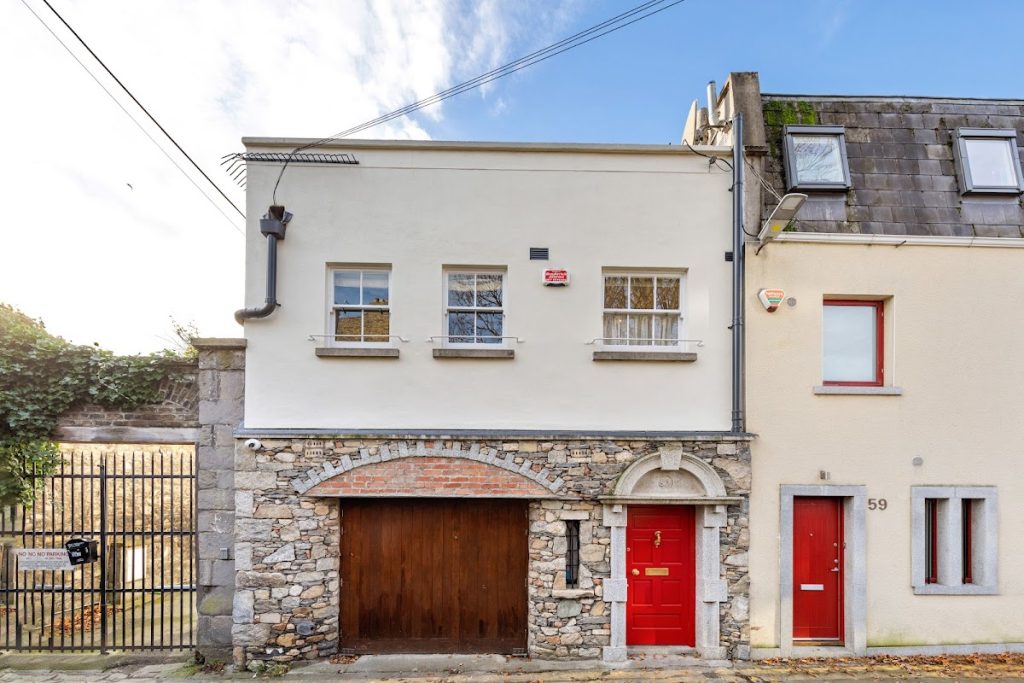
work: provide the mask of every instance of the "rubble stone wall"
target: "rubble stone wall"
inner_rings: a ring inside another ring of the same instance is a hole
[[[598,497],[610,494],[619,475],[631,463],[664,447],[680,448],[714,468],[731,496],[743,497],[742,504],[728,506],[728,524],[721,529],[721,560],[730,595],[721,605],[721,644],[733,657],[749,648],[747,613],[747,497],[750,485],[750,456],[747,441],[730,439],[698,439],[682,441],[580,439],[572,441],[487,441],[359,439],[262,439],[263,449],[254,452],[237,439],[235,450],[235,587],[232,636],[237,664],[267,659],[281,662],[324,657],[338,652],[339,606],[345,595],[339,574],[340,498],[312,495],[319,491],[338,496],[328,484],[395,459],[406,469],[454,458],[464,468],[491,467],[499,484],[513,471],[540,493],[530,504],[529,619],[529,655],[542,658],[596,659],[609,640],[611,613],[602,595],[602,582],[610,576],[610,539]],[[570,589],[565,586],[566,524],[570,520],[580,521],[581,565],[579,586]],[[438,495],[436,488],[426,484],[424,495]],[[508,490],[506,496],[523,497],[521,492]],[[502,492],[488,489],[489,494],[502,498]]]

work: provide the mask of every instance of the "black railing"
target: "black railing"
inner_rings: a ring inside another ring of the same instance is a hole
[[[195,621],[195,484],[194,451],[192,447],[163,447],[65,446],[61,469],[40,484],[34,505],[0,510],[0,650],[41,651],[95,651],[181,649],[193,647]],[[17,549],[61,548],[73,537],[97,540],[99,558],[70,570],[32,570],[18,565]]]

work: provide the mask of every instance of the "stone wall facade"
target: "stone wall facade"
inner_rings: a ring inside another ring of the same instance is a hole
[[[602,518],[609,507],[600,498],[611,495],[622,472],[635,462],[671,450],[701,462],[720,479],[731,502],[713,507],[719,517],[720,579],[728,589],[720,599],[720,650],[730,656],[744,656],[750,647],[747,614],[748,497],[750,485],[750,454],[746,438],[706,436],[685,440],[462,440],[355,438],[264,438],[259,450],[248,449],[241,438],[235,444],[235,586],[232,635],[235,662],[311,660],[337,653],[339,636],[339,604],[346,598],[339,571],[341,496],[374,495],[365,487],[380,479],[384,464],[389,472],[406,472],[406,482],[379,482],[402,495],[443,496],[460,496],[453,478],[459,469],[471,474],[457,483],[467,495],[531,498],[529,513],[529,655],[540,658],[595,659],[610,643],[613,617],[603,584],[612,574],[612,522]],[[568,590],[565,584],[566,524],[570,520],[580,521],[581,555],[579,586]]]
[[[610,640],[610,611],[603,599],[603,579],[609,575],[610,567],[609,559],[610,533],[600,522],[601,505],[590,502],[546,500],[533,503],[530,508],[529,617],[529,650],[532,656],[546,658],[598,659]],[[566,588],[564,567],[567,547],[566,521],[580,520],[580,574],[577,588]]]

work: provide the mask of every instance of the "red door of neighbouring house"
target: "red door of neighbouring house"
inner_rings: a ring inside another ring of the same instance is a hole
[[[627,645],[695,645],[695,519],[693,506],[631,506],[628,511],[627,534]]]
[[[843,535],[843,502],[841,498],[827,497],[795,497],[793,511],[793,639],[843,642],[843,583],[844,568]]]

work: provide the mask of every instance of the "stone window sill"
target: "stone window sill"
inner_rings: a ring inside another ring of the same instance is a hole
[[[433,357],[437,359],[513,359],[515,355],[514,349],[498,348],[435,348],[433,351]]]
[[[593,361],[630,361],[653,362],[695,362],[698,355],[694,352],[659,351],[621,351],[599,350],[593,352]]]
[[[399,358],[399,349],[395,348],[377,347],[317,347],[315,351],[316,357],[329,358]]]
[[[968,584],[954,585],[930,584],[914,585],[913,590],[915,595],[997,595],[998,591],[997,586]]]
[[[551,592],[551,597],[557,599],[577,599],[589,597],[594,597],[594,591],[591,589],[553,589]]]
[[[903,389],[900,387],[886,386],[841,386],[830,385],[826,386],[816,386],[812,388],[815,395],[863,395],[886,396],[899,396],[903,394]]]

